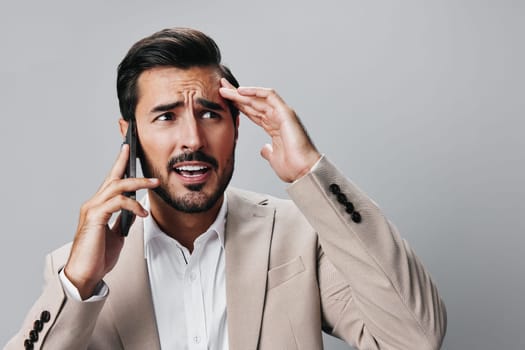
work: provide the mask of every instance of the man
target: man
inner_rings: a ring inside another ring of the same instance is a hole
[[[228,68],[222,65],[219,50],[213,40],[197,30],[177,28],[160,31],[134,44],[119,66],[117,84],[121,113],[120,128],[123,136],[134,119],[139,141],[139,156],[145,178],[123,178],[130,148],[124,144],[110,173],[96,194],[82,206],[74,242],[47,256],[45,289],[27,316],[19,333],[7,344],[6,349],[242,349],[322,349],[322,329],[361,349],[439,349],[446,327],[445,308],[426,270],[373,202],[317,151],[293,110],[272,89],[240,87]],[[239,110],[271,136],[271,142],[260,152],[280,178],[289,184],[290,202],[265,195],[227,188],[234,168],[234,153],[238,132]],[[121,235],[119,221],[109,227],[110,216],[125,208],[137,216],[127,238]],[[148,195],[139,203],[123,193],[147,188]]]

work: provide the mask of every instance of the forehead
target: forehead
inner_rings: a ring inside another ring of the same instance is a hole
[[[186,69],[182,69],[174,67],[156,67],[147,70],[141,73],[138,79],[137,87],[138,105],[142,102],[155,103],[175,95],[182,95],[190,93],[196,97],[203,97],[216,100],[219,97],[220,75],[217,68],[213,67],[193,67]]]

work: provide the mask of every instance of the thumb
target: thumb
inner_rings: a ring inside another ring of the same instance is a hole
[[[261,156],[269,162],[270,162],[270,158],[272,157],[273,149],[272,145],[268,144],[265,144],[262,148],[260,152]]]

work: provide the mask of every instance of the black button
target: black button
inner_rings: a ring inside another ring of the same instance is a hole
[[[37,342],[38,340],[38,332],[34,331],[36,330],[31,330],[29,334],[29,339],[33,342]]]
[[[330,191],[334,194],[336,195],[340,193],[340,187],[336,184],[331,184],[329,187]]]
[[[354,211],[354,206],[352,202],[348,202],[344,205],[346,206],[346,211],[348,214],[352,214]]]
[[[339,193],[338,195],[337,193],[337,198],[338,202],[344,205],[348,202],[346,195],[343,193]]]
[[[42,321],[38,320],[35,320],[33,329],[38,332],[39,332],[43,329],[43,325]]]
[[[32,350],[33,348],[33,342],[29,339],[25,339],[24,344],[24,348],[27,350]]]
[[[50,312],[46,310],[45,310],[41,312],[40,320],[44,323],[45,323],[49,321],[51,317]]]
[[[360,213],[356,211],[355,210],[352,214],[352,220],[356,223],[360,223],[362,218],[361,217]]]

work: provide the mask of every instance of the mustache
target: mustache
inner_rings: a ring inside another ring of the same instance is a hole
[[[196,151],[194,152],[187,152],[173,157],[169,160],[168,165],[168,170],[171,171],[176,164],[181,162],[194,161],[199,161],[208,163],[214,167],[212,168],[218,168],[218,163],[216,159],[206,154],[201,151]]]

